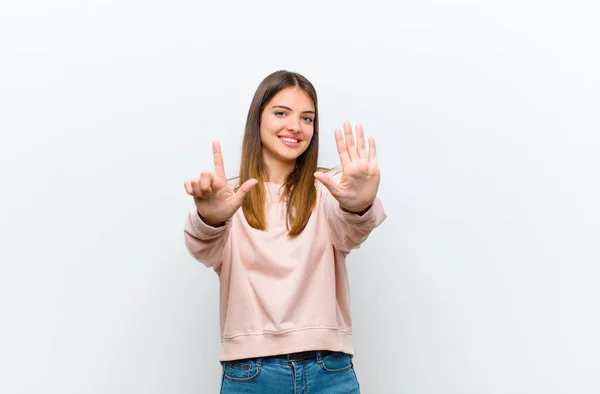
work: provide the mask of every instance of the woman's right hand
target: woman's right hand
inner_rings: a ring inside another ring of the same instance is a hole
[[[233,216],[242,204],[243,200],[247,194],[258,182],[256,179],[250,179],[240,186],[236,193],[233,189],[226,178],[220,144],[217,140],[212,142],[214,162],[214,173],[207,171],[203,171],[199,178],[185,181],[184,186],[186,191],[189,195],[193,196],[197,211],[203,221],[210,226],[217,227],[222,225]]]

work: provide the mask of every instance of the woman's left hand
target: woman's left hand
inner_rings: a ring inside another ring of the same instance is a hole
[[[355,213],[361,213],[369,208],[376,197],[380,179],[380,171],[376,159],[376,145],[373,137],[369,137],[369,151],[366,150],[363,128],[360,124],[356,124],[356,132],[357,142],[355,146],[352,128],[349,122],[344,122],[344,128],[345,142],[341,130],[335,129],[336,144],[342,167],[342,176],[337,184],[326,174],[320,171],[313,175],[326,187],[344,210]]]

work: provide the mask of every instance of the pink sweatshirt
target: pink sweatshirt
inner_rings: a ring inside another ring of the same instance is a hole
[[[208,267],[212,267],[220,277],[220,303],[221,361],[258,357],[312,350],[330,350],[354,354],[352,346],[352,325],[348,276],[345,258],[352,249],[357,248],[386,217],[382,204],[377,198],[370,209],[362,216],[344,212],[326,187],[318,182],[316,206],[303,232],[294,239],[287,237],[285,203],[280,201],[280,185],[265,183],[267,194],[266,210],[268,229],[262,232],[249,226],[240,208],[223,227],[211,227],[201,220],[194,207],[187,218],[184,230],[186,246],[194,257]]]

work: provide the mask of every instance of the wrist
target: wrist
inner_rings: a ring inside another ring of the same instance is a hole
[[[217,228],[218,227],[222,227],[227,222],[223,222],[213,221],[203,216],[197,211],[197,214],[198,216],[206,225]]]
[[[347,209],[340,205],[340,209],[344,212],[354,214],[361,216],[365,214],[371,208],[372,204],[369,204],[367,207],[361,210],[351,210]]]

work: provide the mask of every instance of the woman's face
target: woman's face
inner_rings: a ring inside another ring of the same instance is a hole
[[[308,94],[298,87],[289,87],[278,92],[266,105],[261,115],[260,133],[263,149],[263,156],[268,167],[275,166],[293,166],[296,160],[308,147],[314,132],[315,109],[312,101]]]

